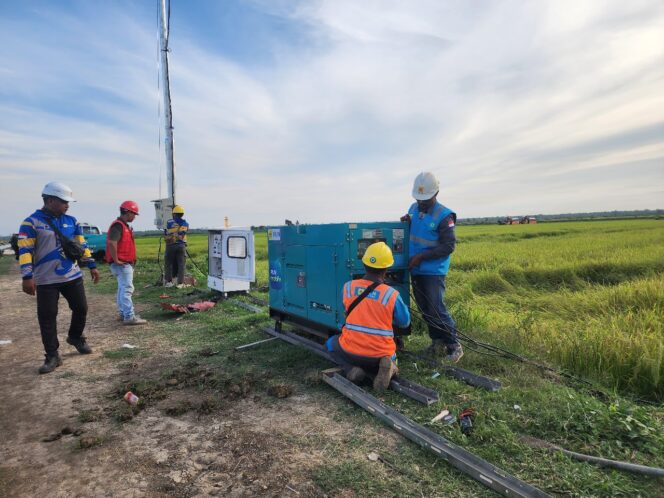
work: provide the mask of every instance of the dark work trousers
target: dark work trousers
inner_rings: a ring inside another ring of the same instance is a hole
[[[177,284],[181,284],[184,282],[185,264],[185,254],[186,246],[179,244],[166,245],[165,256],[165,282],[170,282],[175,274],[177,277]]]
[[[85,328],[88,306],[82,277],[71,281],[57,284],[37,285],[36,289],[37,301],[37,311],[42,339],[45,351],[48,356],[53,356],[58,352],[59,344],[57,333],[57,321],[59,294],[63,295],[67,301],[72,314],[68,337],[75,341],[81,337]]]
[[[326,342],[326,349],[338,364],[344,370],[344,374],[348,374],[351,368],[355,366],[359,367],[368,372],[373,374],[377,373],[379,367],[380,357],[369,357],[357,355],[344,351],[339,342],[340,335],[336,335],[329,338]],[[396,354],[391,358],[396,361]]]
[[[454,345],[458,344],[456,324],[447,309],[444,301],[445,293],[445,275],[412,275],[411,278],[414,297],[419,308],[428,327],[429,335],[432,340],[439,340],[448,345]]]

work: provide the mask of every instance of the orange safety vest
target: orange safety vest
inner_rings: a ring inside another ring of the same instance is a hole
[[[372,292],[357,305],[347,319],[338,342],[343,350],[349,353],[361,356],[378,358],[395,355],[396,347],[393,337],[393,314],[396,301],[399,294],[395,289],[385,284],[379,284]],[[357,279],[346,283],[343,288],[343,302],[346,309],[373,282],[363,279]]]

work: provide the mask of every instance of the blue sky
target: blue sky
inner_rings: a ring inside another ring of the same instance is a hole
[[[464,217],[664,207],[664,2],[652,1],[573,0],[539,1],[399,1],[171,0],[171,72],[178,193],[192,227],[221,226],[226,215],[234,225],[281,224],[285,218],[311,223],[396,219],[407,210],[413,177],[421,170],[435,171],[441,182],[440,200]],[[166,192],[159,119],[157,1],[0,1],[0,195],[12,209],[0,221],[0,233],[12,233],[24,217],[40,205],[40,190],[48,180],[69,183],[79,201],[69,211],[80,220],[107,226],[123,199],[137,200],[144,214],[135,224],[138,229],[152,228],[153,208],[149,201]]]

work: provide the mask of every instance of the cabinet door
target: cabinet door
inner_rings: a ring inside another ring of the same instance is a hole
[[[338,313],[338,296],[342,293],[336,278],[336,273],[337,260],[335,246],[308,246],[307,251],[307,269],[306,274],[307,284],[307,316],[309,320],[334,328],[336,327],[336,317]]]
[[[221,245],[222,255],[222,278],[253,282],[255,279],[255,258],[253,232],[250,230],[222,230],[222,237]]]
[[[302,317],[306,317],[307,284],[306,267],[306,250],[305,246],[299,245],[286,246],[283,266],[284,280],[284,303],[286,310],[294,313]]]

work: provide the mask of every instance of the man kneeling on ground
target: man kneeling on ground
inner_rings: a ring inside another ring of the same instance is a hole
[[[340,335],[336,335],[327,340],[326,347],[345,369],[347,378],[353,382],[360,382],[365,376],[367,371],[377,371],[373,386],[375,390],[386,390],[392,377],[397,372],[396,359],[396,345],[393,331],[394,327],[405,328],[410,325],[410,314],[398,291],[384,283],[387,269],[393,265],[394,261],[391,249],[382,241],[369,246],[362,259],[366,273],[362,278],[347,282],[343,287],[343,302],[346,309],[346,322]]]

